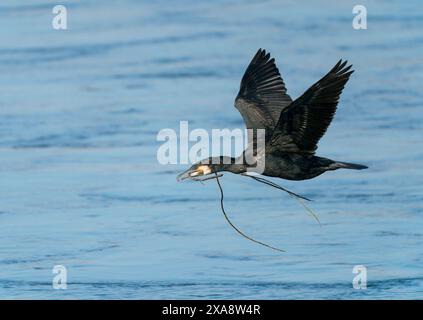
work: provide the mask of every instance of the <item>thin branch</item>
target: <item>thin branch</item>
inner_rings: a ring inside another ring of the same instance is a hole
[[[241,174],[244,176],[249,177],[255,180],[281,190],[286,192],[290,195],[295,197],[303,199],[303,200],[312,201],[311,199],[305,197],[295,193],[273,182],[264,178],[260,177],[253,176],[245,174]]]
[[[231,221],[227,215],[225,211],[223,202],[224,198],[224,195],[222,187],[220,183],[218,174],[215,172],[215,178],[217,182],[218,186],[220,190],[221,197],[220,201],[222,213],[227,221],[234,230],[242,236],[247,239],[258,244],[269,248],[280,252],[285,252],[287,251],[274,247],[273,247],[267,244],[254,239],[245,234],[234,225]]]
[[[208,180],[215,179],[216,179],[216,176],[210,176],[212,177],[200,178],[191,178],[191,180],[199,182],[201,182],[201,183]],[[222,177],[224,175],[222,174],[217,174],[218,177]]]
[[[310,215],[312,217],[321,225],[321,223],[318,217],[302,200],[311,201],[311,200],[303,196],[297,194],[273,182],[264,178],[260,177],[253,176],[245,174],[241,175],[249,177],[257,181],[268,185],[286,192],[299,203],[303,206]]]

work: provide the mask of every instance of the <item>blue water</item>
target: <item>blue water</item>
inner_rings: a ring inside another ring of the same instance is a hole
[[[207,298],[230,299],[363,299],[423,298],[423,150],[422,146],[423,12],[420,1],[361,1],[368,9],[368,30],[354,30],[351,25],[355,1],[312,1],[303,6],[293,1],[179,1],[170,5],[168,1],[65,1],[68,11],[68,31],[54,30],[51,25],[53,1],[8,1],[0,3],[0,298],[75,299],[128,298],[132,299]],[[304,182],[278,181],[286,187],[315,200],[310,204],[322,222],[321,228],[288,196],[250,179],[227,174],[222,178],[228,214],[241,229],[258,239],[288,250],[283,255],[256,245],[238,236],[226,223],[220,211],[217,184],[176,183],[175,177],[186,165],[161,166],[156,159],[158,131],[163,128],[179,128],[179,120],[188,120],[192,128],[242,128],[243,124],[233,103],[244,69],[259,46],[268,49],[276,58],[290,95],[295,98],[343,57],[353,63],[356,71],[344,90],[337,116],[319,146],[318,155],[369,165],[366,171],[338,170]],[[52,289],[53,265],[66,265],[69,285],[65,291]],[[354,265],[367,266],[367,290],[357,290],[352,287]]]

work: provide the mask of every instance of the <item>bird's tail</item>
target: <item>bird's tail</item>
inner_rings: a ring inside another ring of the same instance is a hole
[[[332,164],[336,169],[340,168],[345,169],[351,169],[360,170],[367,169],[368,167],[364,165],[351,163],[336,161],[336,162]]]

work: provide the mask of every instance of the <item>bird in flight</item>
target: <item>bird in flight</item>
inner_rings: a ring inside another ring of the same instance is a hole
[[[235,100],[235,105],[243,118],[249,133],[259,129],[265,129],[265,142],[264,147],[253,151],[255,161],[245,161],[247,152],[258,142],[256,136],[249,140],[253,141],[238,158],[224,157],[210,157],[200,161],[178,176],[179,181],[190,178],[196,178],[223,171],[227,171],[237,174],[244,174],[248,172],[255,172],[259,159],[263,159],[264,166],[259,173],[265,176],[276,177],[289,180],[304,180],[316,177],[327,171],[342,169],[363,169],[368,168],[363,165],[337,161],[315,155],[318,142],[325,133],[335,114],[340,96],[345,85],[353,71],[351,65],[347,66],[347,61],[340,60],[326,75],[313,85],[302,95],[293,101],[287,93],[286,87],[273,58],[264,49],[259,49],[250,63],[242,79],[239,92]]]
[[[309,200],[286,189],[261,176],[275,177],[290,180],[302,180],[311,179],[326,172],[341,169],[367,169],[364,165],[333,160],[315,155],[318,142],[325,133],[335,114],[341,93],[353,71],[346,61],[340,60],[330,71],[295,100],[288,95],[285,85],[273,58],[264,49],[259,49],[248,66],[242,79],[239,92],[235,100],[235,106],[241,114],[247,127],[249,144],[242,154],[236,158],[225,156],[205,158],[177,176],[178,181],[189,179],[199,181],[216,178],[221,194],[221,208],[229,224],[240,234],[250,240],[275,250],[284,251],[256,240],[246,235],[232,224],[225,212],[223,205],[223,193],[219,180],[223,171],[248,176],[258,181],[282,190],[297,198]],[[260,139],[257,133],[261,128],[264,132]]]

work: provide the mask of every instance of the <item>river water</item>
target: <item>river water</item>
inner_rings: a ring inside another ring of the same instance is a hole
[[[295,1],[178,1],[171,4],[167,1],[66,1],[68,30],[53,30],[52,23],[54,1],[10,1],[0,3],[0,298],[75,299],[195,299],[204,298],[229,299],[386,299],[421,298],[423,291],[423,206],[422,89],[423,12],[420,1],[361,1],[368,11],[367,30],[352,29],[354,1],[315,1],[300,5]],[[157,160],[157,134],[163,127],[178,130],[180,120],[189,121],[190,128],[243,128],[243,121],[232,104],[246,65],[259,47],[266,48],[275,57],[291,97],[297,97],[342,58],[353,62],[355,71],[343,93],[336,117],[319,146],[318,156],[369,165],[368,171],[338,170],[306,182],[276,181],[288,188],[313,199],[311,206],[322,222],[321,227],[289,196],[247,178],[226,174],[222,179],[228,215],[242,230],[260,240],[287,250],[283,255],[244,240],[228,226],[220,211],[217,183],[176,183],[176,175],[188,165],[160,165]],[[52,286],[54,265],[67,267],[67,290],[55,290]],[[352,285],[356,264],[367,268],[367,289],[355,290]]]

